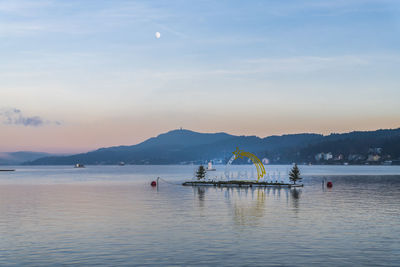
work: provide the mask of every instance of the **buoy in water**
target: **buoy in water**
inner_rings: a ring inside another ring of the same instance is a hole
[[[333,185],[332,182],[328,181],[330,182],[327,182],[326,186],[329,188],[332,188]]]
[[[151,183],[151,187],[152,185],[153,187],[157,185],[157,182],[156,181],[152,181]]]

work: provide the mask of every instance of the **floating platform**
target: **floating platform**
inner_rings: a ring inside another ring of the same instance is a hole
[[[228,187],[278,187],[293,188],[298,187],[302,187],[305,185],[301,184],[294,184],[266,182],[248,181],[237,181],[231,180],[233,181],[187,181],[182,184],[184,186],[207,186]]]

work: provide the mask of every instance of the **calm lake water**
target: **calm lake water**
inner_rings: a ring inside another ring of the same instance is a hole
[[[89,166],[83,169],[75,169],[69,166],[45,167],[16,166],[17,171],[0,173],[0,266],[77,264],[115,266],[119,265],[226,266],[390,266],[400,265],[400,167],[392,166],[300,166],[305,186],[301,189],[269,189],[194,187],[184,187],[176,184],[193,176],[194,166]],[[283,179],[290,166],[266,166],[271,179]],[[233,166],[233,171],[247,172],[250,176],[253,166]],[[160,182],[158,189],[149,185],[158,175],[169,182]],[[333,182],[333,189],[323,188],[321,182],[324,177]],[[217,166],[216,177],[222,174],[225,166]]]

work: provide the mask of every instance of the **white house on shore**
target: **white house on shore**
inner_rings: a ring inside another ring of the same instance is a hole
[[[315,155],[315,160],[317,161],[324,160],[328,160],[333,159],[333,154],[331,152],[325,153],[322,152]]]

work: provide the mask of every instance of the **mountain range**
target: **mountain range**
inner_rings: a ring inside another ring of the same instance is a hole
[[[19,152],[8,152],[0,153],[0,165],[18,165],[25,162],[32,161],[33,161],[40,158],[52,156],[51,154],[42,152],[21,151],[17,151]]]
[[[261,138],[256,136],[238,136],[225,133],[201,133],[183,129],[169,131],[135,145],[127,146],[117,146],[98,149],[90,152],[66,156],[47,156],[27,161],[23,164],[36,165],[66,165],[79,163],[84,164],[117,164],[121,162],[128,164],[179,164],[202,163],[211,160],[217,163],[224,163],[232,156],[232,152],[238,147],[243,150],[253,153],[261,159],[268,159],[269,163],[281,164],[294,162],[305,163],[342,163],[346,161],[353,163],[365,162],[370,154],[377,154],[373,163],[380,163],[387,159],[396,160],[400,158],[400,128],[371,131],[357,131],[348,133],[324,135],[311,133],[293,134]],[[330,153],[332,157],[327,157],[326,161],[320,161],[315,158],[318,153]],[[248,163],[243,160],[237,163]],[[353,162],[350,158],[359,160]]]

